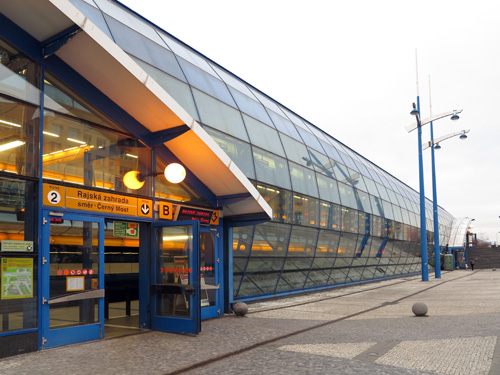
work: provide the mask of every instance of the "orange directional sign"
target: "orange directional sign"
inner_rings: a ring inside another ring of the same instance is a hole
[[[100,213],[145,217],[148,218],[153,218],[153,209],[152,200],[132,197],[121,195],[70,187],[65,187],[57,185],[44,184],[43,190],[44,194],[43,204],[47,206],[89,211]]]

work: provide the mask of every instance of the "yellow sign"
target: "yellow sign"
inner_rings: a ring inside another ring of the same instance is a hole
[[[153,211],[152,200],[138,198],[137,202],[138,212],[138,216],[152,218],[153,214]]]
[[[77,188],[69,187],[64,187],[57,185],[44,184],[43,190],[44,192],[44,205],[72,209],[90,211],[101,213],[113,214],[144,217],[149,218],[153,217],[152,200],[132,197],[122,195],[100,192]]]
[[[220,211],[218,210],[214,210],[212,215],[210,225],[219,225]]]
[[[159,202],[159,218],[163,219],[172,220],[173,220],[173,207],[172,203],[164,202]]]
[[[61,207],[61,208],[65,207],[65,191],[63,186],[48,184],[43,184],[43,205],[57,207]]]

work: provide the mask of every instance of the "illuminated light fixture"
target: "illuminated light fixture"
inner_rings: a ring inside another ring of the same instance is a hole
[[[124,183],[127,188],[134,190],[142,188],[145,182],[145,177],[151,175],[155,177],[162,173],[154,172],[148,175],[144,175],[138,171],[129,171],[124,175],[123,180]],[[184,167],[177,163],[171,163],[165,168],[164,173],[165,178],[171,183],[176,184],[181,182],[185,179],[186,175],[186,171]]]
[[[143,175],[138,171],[129,171],[124,175],[123,180],[124,183],[126,187],[130,189],[135,190],[142,188],[145,183],[145,179]]]
[[[125,154],[127,156],[132,158],[136,158],[137,160],[138,156],[131,154],[127,154],[129,153]]]
[[[16,127],[23,127],[19,124],[18,124],[11,122],[3,120],[0,120],[0,123]]]
[[[460,118],[457,114],[454,114],[449,118],[453,121],[455,121],[459,119]]]
[[[180,164],[176,163],[170,163],[165,169],[164,174],[166,179],[171,183],[172,183],[176,184],[181,182],[185,179],[186,175],[186,171],[184,167]]]
[[[54,137],[58,137],[60,136],[54,133],[52,133],[45,131],[43,131],[43,134],[48,135]]]
[[[467,135],[465,134],[463,134],[459,136],[459,139],[467,139]]]
[[[21,141],[17,140],[19,141],[15,141],[1,145],[0,146],[0,152],[3,151],[8,150],[13,148],[18,147],[25,144],[25,142]]]
[[[85,142],[71,138],[67,138],[67,140],[73,142],[78,143],[84,145],[87,143]]]

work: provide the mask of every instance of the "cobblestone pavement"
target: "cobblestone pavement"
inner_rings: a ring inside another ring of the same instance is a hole
[[[250,312],[244,317],[231,316],[202,322],[202,332],[196,337],[157,332],[62,347],[0,360],[0,375],[89,373],[110,374],[263,374],[371,374],[400,375],[435,374],[458,375],[500,375],[500,347],[497,338],[500,334],[500,272],[481,270],[444,272],[442,278],[423,283],[418,276],[393,279],[287,298],[249,304]],[[415,317],[410,310],[414,302],[424,302],[428,307],[427,317]]]

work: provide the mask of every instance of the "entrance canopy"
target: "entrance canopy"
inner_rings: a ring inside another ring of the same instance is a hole
[[[159,84],[128,56],[114,41],[68,0],[17,0],[0,3],[0,12],[40,42],[52,41],[46,48],[46,54],[53,53],[122,108],[152,133],[178,129],[182,125],[187,131],[163,144],[216,196],[225,216],[251,215],[260,218],[271,219],[272,210],[264,199],[241,171],[208,134]]]

